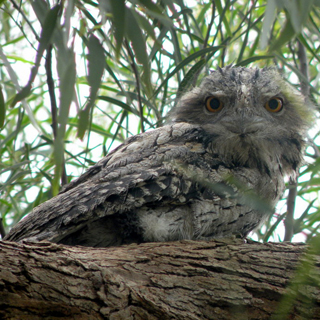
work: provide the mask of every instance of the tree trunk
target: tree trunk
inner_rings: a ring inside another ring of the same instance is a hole
[[[216,241],[184,241],[165,243],[149,243],[108,248],[92,248],[64,246],[46,242],[26,243],[0,242],[0,319],[184,319],[287,319],[286,310],[290,312],[289,319],[320,319],[320,292],[319,288],[320,256],[305,256],[306,246],[302,244],[284,243],[245,243],[241,240],[227,239]],[[308,274],[302,277],[294,271],[301,265],[301,260],[308,264]],[[285,291],[290,293],[283,299]],[[291,278],[294,284],[289,285]]]

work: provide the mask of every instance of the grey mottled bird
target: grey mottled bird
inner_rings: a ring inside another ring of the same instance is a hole
[[[169,121],[165,126],[130,138],[62,190],[59,195],[40,205],[12,229],[5,240],[43,240],[72,245],[97,246],[111,246],[125,243],[149,241],[169,241],[183,239],[208,239],[236,235],[245,236],[261,224],[278,202],[285,188],[284,176],[294,176],[302,162],[305,132],[312,116],[312,112],[304,97],[284,81],[274,69],[226,67],[213,72],[203,80],[200,86],[183,95],[175,109],[171,112]]]

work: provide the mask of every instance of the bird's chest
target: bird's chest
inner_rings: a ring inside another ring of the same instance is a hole
[[[242,168],[233,170],[220,166],[214,169],[208,167],[190,164],[179,167],[171,163],[175,168],[175,173],[182,176],[182,180],[191,180],[191,186],[184,195],[181,191],[180,201],[150,207],[146,206],[139,208],[137,214],[139,225],[145,241],[170,241],[184,239],[209,239],[229,236],[235,234],[245,236],[252,230],[259,226],[270,213],[282,194],[284,187],[284,183],[280,176],[273,177],[251,169]],[[193,196],[189,197],[192,191]]]

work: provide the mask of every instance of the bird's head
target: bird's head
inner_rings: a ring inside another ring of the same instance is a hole
[[[213,72],[203,80],[200,86],[183,95],[179,103],[171,115],[172,122],[185,122],[201,126],[211,138],[210,148],[213,154],[218,154],[229,166],[242,166],[257,167],[262,170],[270,170],[269,163],[277,163],[286,174],[297,170],[301,163],[303,146],[306,131],[309,127],[312,119],[313,109],[311,105],[304,96],[286,82],[275,69],[241,68],[226,67]]]

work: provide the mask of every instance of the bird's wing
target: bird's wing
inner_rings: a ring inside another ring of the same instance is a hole
[[[194,197],[196,192],[194,183],[179,173],[179,169],[197,162],[197,167],[204,167],[208,165],[203,159],[208,139],[201,128],[184,123],[177,123],[132,137],[92,167],[88,171],[65,187],[60,194],[36,207],[33,211],[10,231],[5,240],[19,241],[23,239],[40,241],[44,239],[56,242],[67,235],[74,232],[89,222],[107,216],[130,211],[140,207],[147,203],[154,203],[160,201],[172,202],[178,204],[186,203],[190,197]]]

